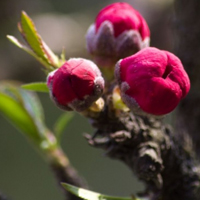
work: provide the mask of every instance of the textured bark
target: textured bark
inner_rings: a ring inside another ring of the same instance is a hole
[[[198,164],[195,159],[190,143],[190,140],[181,140],[175,136],[171,128],[163,124],[162,120],[149,117],[144,117],[136,116],[130,113],[116,112],[112,110],[108,102],[106,109],[98,116],[90,115],[90,113],[87,115],[93,118],[92,124],[97,130],[93,136],[87,135],[85,136],[91,146],[105,149],[106,155],[112,158],[120,160],[126,164],[146,185],[146,191],[141,195],[149,197],[152,200],[196,200],[200,198],[200,169]]]
[[[177,123],[179,132],[187,132],[191,135],[193,140],[194,146],[199,157],[200,155],[200,95],[200,0],[175,0],[175,26],[176,34],[175,42],[176,46],[175,51],[177,55],[181,60],[185,68],[189,75],[191,82],[191,89],[189,95],[180,103],[178,111]]]

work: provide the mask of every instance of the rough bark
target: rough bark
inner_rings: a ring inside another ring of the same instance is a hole
[[[195,161],[194,153],[190,145],[190,140],[181,140],[175,136],[171,128],[163,124],[162,120],[149,117],[144,117],[133,115],[132,113],[116,112],[111,109],[107,103],[107,108],[97,116],[91,116],[88,114],[93,119],[92,124],[97,130],[93,136],[85,135],[90,145],[105,149],[106,155],[111,158],[118,159],[125,163],[146,185],[146,191],[141,195],[149,197],[152,200],[196,200],[200,198],[200,192],[199,188],[200,184],[200,171],[199,164]],[[106,102],[109,102],[109,96]]]

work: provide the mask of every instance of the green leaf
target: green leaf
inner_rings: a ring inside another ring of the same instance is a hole
[[[39,34],[38,34],[34,24],[30,17],[23,11],[21,15],[21,21],[19,24],[19,30],[26,41],[38,57],[39,57],[45,62],[50,65],[54,67],[59,67],[59,61],[58,57],[54,54],[42,39]]]
[[[64,188],[68,191],[77,196],[83,199],[90,200],[147,200],[149,199],[144,199],[143,197],[143,199],[132,196],[133,197],[116,197],[105,195],[91,191],[84,189],[73,186],[69,184],[63,183],[61,183]]]
[[[48,63],[47,63],[33,52],[32,50],[24,45],[20,42],[13,36],[7,35],[7,38],[14,44],[18,47],[25,51],[32,56],[37,60],[43,65],[47,68],[48,68],[50,67]]]
[[[58,140],[60,140],[61,135],[63,132],[66,126],[67,126],[74,116],[74,114],[72,113],[66,112],[68,113],[65,113],[59,117],[54,126],[54,131]]]
[[[32,140],[38,144],[45,138],[45,132],[47,129],[45,125],[44,124],[44,117],[42,108],[40,103],[36,95],[16,87],[9,83],[1,83],[0,86],[0,112],[17,128],[27,136],[32,139]]]
[[[7,38],[14,44],[18,47],[25,50],[26,51],[32,55],[33,54],[35,54],[31,51],[33,50],[31,50],[18,41],[14,36],[8,35],[7,34]]]
[[[14,100],[10,97],[9,96],[2,93],[0,93],[0,110],[4,115],[7,118],[18,128],[23,132],[24,132],[30,135],[34,140],[38,140],[39,139],[38,137],[37,130],[32,120],[28,114],[27,114],[26,110]]]
[[[42,48],[42,42],[40,37],[37,32],[35,27],[32,21],[24,11],[23,11],[21,15],[21,21],[19,25],[19,29],[22,34],[24,37],[24,38],[36,54],[37,55],[42,58],[42,59],[48,63],[48,60]]]
[[[66,61],[65,55],[66,53],[66,49],[64,47],[60,56],[61,60],[60,61],[61,65],[65,63],[64,62]]]
[[[21,86],[23,89],[28,90],[39,92],[44,92],[48,93],[49,91],[48,86],[47,88],[46,82],[37,82],[35,83],[25,84]]]
[[[63,58],[62,57],[60,61],[58,57],[58,56],[53,53],[53,52],[48,46],[42,39],[40,35],[39,35],[33,22],[30,17],[25,13],[27,12],[22,11],[21,16],[21,20],[18,24],[18,28],[21,34],[28,45],[28,47],[23,44],[16,39],[15,37],[8,35],[7,38],[14,44],[18,47],[22,49],[34,57],[41,63],[44,65],[47,70],[47,73],[61,66],[63,62]]]
[[[48,58],[48,60],[52,66],[54,66],[56,68],[61,66],[61,63],[59,59],[48,46],[42,39],[42,45],[45,53]]]

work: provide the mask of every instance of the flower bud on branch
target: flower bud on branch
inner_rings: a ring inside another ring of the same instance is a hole
[[[94,101],[95,101],[100,97],[103,92],[104,86],[104,80],[98,67],[92,62],[88,60],[79,58],[73,58],[64,63],[60,68],[50,73],[47,79],[47,84],[49,88],[52,100],[56,103],[59,108],[66,110],[75,110],[80,112],[90,107]]]
[[[121,94],[122,99],[128,107],[136,113],[141,114],[148,113],[154,115],[163,115],[168,113],[172,111],[178,104],[180,100],[186,96],[189,91],[190,87],[190,82],[187,73],[186,73],[180,60],[176,56],[169,52],[150,47],[142,50],[136,54],[121,60],[117,63],[115,71],[115,75],[120,86]]]
[[[90,53],[94,56],[96,63],[103,67],[112,67],[119,59],[133,54],[137,52],[143,48],[149,46],[149,42],[150,32],[147,23],[139,13],[138,11],[137,11],[127,3],[115,3],[106,7],[100,11],[96,18],[95,23],[90,26],[87,33],[86,37],[87,43],[87,48]]]

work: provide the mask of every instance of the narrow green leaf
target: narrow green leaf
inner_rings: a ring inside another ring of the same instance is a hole
[[[61,183],[64,188],[68,191],[77,196],[84,199],[91,200],[100,200],[100,198],[101,194],[87,190],[73,186],[69,184],[63,183]]]
[[[59,59],[58,58],[50,49],[45,43],[37,32],[37,31],[33,22],[29,16],[23,11],[21,15],[21,21],[19,24],[19,30],[25,39],[32,49],[36,54],[38,56],[45,62],[55,67],[58,67],[59,63]]]
[[[35,83],[25,84],[21,86],[23,89],[28,90],[39,92],[44,92],[48,93],[49,91],[49,90],[45,82],[37,82]]]
[[[24,45],[20,42],[13,36],[7,35],[7,38],[14,44],[18,47],[25,51],[29,54],[35,58],[43,65],[47,68],[49,68],[49,64],[47,63],[33,52],[32,50]]]
[[[63,65],[64,64],[66,60],[65,56],[66,52],[66,49],[64,47],[60,56],[61,60],[60,58],[60,64]]]
[[[39,36],[35,27],[32,21],[24,11],[23,11],[21,15],[20,30],[23,35],[25,39],[36,54],[47,62],[48,62],[48,60],[42,48],[42,42],[40,36]]]
[[[9,35],[7,35],[7,38],[14,44],[18,47],[21,48],[27,49],[28,52],[29,50],[32,54],[32,51],[21,43],[13,36]]]
[[[42,46],[44,51],[48,58],[48,60],[52,66],[56,67],[60,67],[61,65],[60,61],[58,57],[59,56],[56,56],[46,43],[42,40]]]
[[[44,124],[44,117],[42,108],[40,103],[36,95],[16,87],[9,83],[1,83],[0,86],[0,111],[13,125],[39,145],[42,140],[43,142],[45,132],[47,129],[45,125]]]
[[[148,199],[133,197],[134,196],[130,197],[116,197],[105,195],[91,191],[84,189],[73,186],[69,184],[63,183],[61,183],[62,185],[66,190],[79,197],[86,200],[148,200]]]
[[[54,131],[58,140],[60,140],[61,135],[63,132],[66,126],[67,126],[74,116],[74,114],[72,113],[67,112],[65,113],[59,117],[54,126]]]
[[[36,55],[33,51],[21,43],[13,36],[7,35],[7,38],[14,44],[18,47],[24,50],[31,55],[35,57]]]

